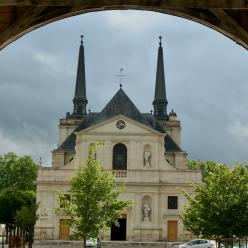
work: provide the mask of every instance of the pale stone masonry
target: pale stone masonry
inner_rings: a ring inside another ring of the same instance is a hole
[[[194,194],[191,182],[201,183],[201,172],[187,168],[187,153],[181,149],[181,124],[173,110],[167,115],[167,105],[162,44],[160,36],[157,69],[155,95],[153,103],[154,113],[141,113],[121,87],[100,113],[86,113],[86,106],[88,102],[86,95],[86,85],[84,63],[84,49],[82,40],[80,47],[75,95],[74,100],[74,110],[72,114],[67,113],[66,117],[60,120],[58,148],[52,151],[52,166],[48,168],[40,168],[37,181],[37,197],[39,217],[35,227],[35,239],[68,239],[70,230],[65,221],[68,217],[55,214],[56,202],[58,192],[67,192],[70,186],[68,181],[74,174],[75,170],[83,160],[87,159],[90,146],[97,142],[103,142],[104,146],[97,150],[97,159],[102,162],[103,166],[114,173],[117,182],[126,182],[126,188],[123,198],[132,200],[134,204],[123,212],[119,220],[120,228],[112,227],[110,232],[103,233],[99,236],[105,240],[152,241],[175,241],[191,239],[191,234],[184,229],[183,224],[179,217],[179,212],[183,210],[186,202],[179,188]]]

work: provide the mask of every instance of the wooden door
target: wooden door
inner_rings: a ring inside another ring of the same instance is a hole
[[[170,241],[177,241],[178,239],[178,221],[174,220],[169,220],[167,223],[167,240]]]
[[[59,228],[59,239],[62,240],[68,240],[69,238],[70,230],[69,226],[67,222],[68,221],[64,219],[60,219]]]

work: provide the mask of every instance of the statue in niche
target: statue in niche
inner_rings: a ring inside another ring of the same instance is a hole
[[[151,166],[151,152],[150,151],[146,149],[144,152],[144,166],[148,166],[147,167]]]
[[[146,200],[143,204],[142,208],[143,214],[143,221],[146,222],[150,222],[151,220],[151,216],[150,218],[151,212],[151,208],[148,202]]]

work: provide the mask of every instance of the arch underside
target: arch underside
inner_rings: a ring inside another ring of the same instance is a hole
[[[37,28],[60,19],[84,13],[106,10],[123,9],[149,10],[173,15],[188,19],[205,25],[227,36],[248,50],[248,0],[237,0],[233,1],[227,0],[0,0],[0,49],[1,49],[25,34]]]

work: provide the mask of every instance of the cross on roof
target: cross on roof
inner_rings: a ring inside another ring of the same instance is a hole
[[[122,86],[122,80],[124,76],[127,76],[123,74],[123,68],[120,68],[120,74],[115,76],[121,77],[120,78],[120,89]]]

